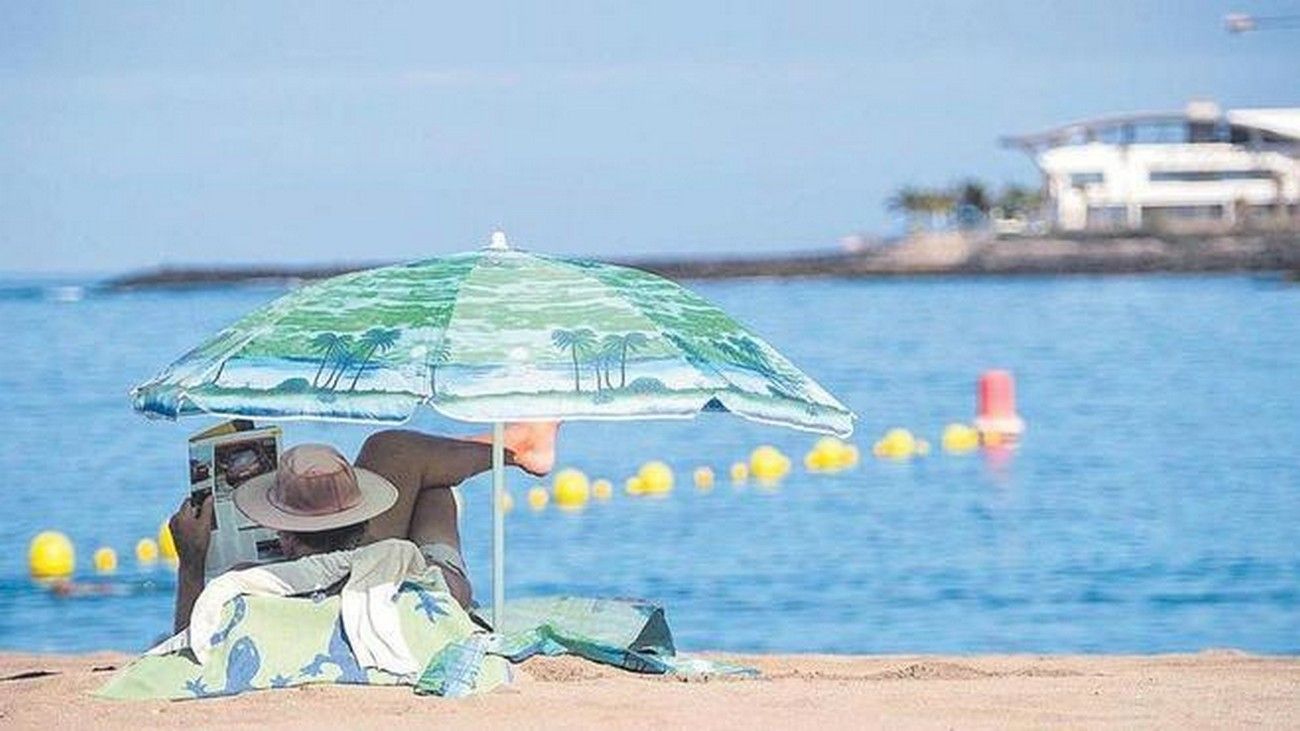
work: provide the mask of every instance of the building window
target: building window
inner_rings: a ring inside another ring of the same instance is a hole
[[[1148,178],[1152,182],[1206,182],[1236,180],[1271,180],[1273,176],[1272,172],[1268,170],[1253,169],[1255,170],[1189,171],[1151,171]]]
[[[1209,221],[1221,219],[1224,215],[1224,208],[1220,205],[1186,205],[1184,206],[1148,206],[1142,208],[1143,221],[1151,223],[1182,221]]]
[[[1108,230],[1121,229],[1127,227],[1127,209],[1123,206],[1090,206],[1087,210],[1087,228],[1093,230]]]
[[[1140,123],[1132,125],[1130,143],[1137,144],[1181,144],[1189,142],[1189,132],[1188,125],[1181,121],[1158,122]]]
[[[1102,172],[1081,172],[1070,174],[1070,185],[1074,187],[1082,187],[1092,184],[1102,184],[1106,178]]]

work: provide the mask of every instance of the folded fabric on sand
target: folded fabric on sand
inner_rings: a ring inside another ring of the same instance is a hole
[[[401,636],[387,639],[423,663],[422,673],[399,673],[360,663],[347,634],[339,596],[304,598],[267,595],[238,595],[225,602],[216,631],[205,639],[207,661],[200,663],[189,647],[143,656],[118,672],[96,695],[118,699],[189,699],[316,683],[415,685],[417,692],[456,697],[487,691],[510,680],[510,662],[541,654],[570,653],[637,672],[689,675],[756,675],[751,669],[677,656],[662,608],[642,601],[565,598],[522,600],[508,603],[502,633],[484,633],[452,597],[438,570],[425,570],[419,577],[405,579],[386,600],[392,604]]]
[[[477,633],[453,643],[433,657],[415,685],[416,693],[456,697],[473,693],[482,680],[482,660],[501,658],[520,663],[532,656],[570,654],[635,672],[696,677],[710,676],[757,677],[757,671],[744,667],[677,654],[662,607],[643,601],[560,597],[519,600],[507,604],[501,633]]]

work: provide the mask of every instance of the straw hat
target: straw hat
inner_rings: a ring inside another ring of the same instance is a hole
[[[379,515],[395,505],[399,491],[385,478],[371,471],[351,465],[338,451],[328,445],[304,444],[289,449],[282,454],[276,471],[252,478],[235,489],[233,496],[236,507],[254,522],[271,529],[299,532],[318,532],[355,524]]]

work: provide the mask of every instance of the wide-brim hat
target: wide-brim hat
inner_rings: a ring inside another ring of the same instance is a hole
[[[398,489],[384,477],[372,471],[352,465],[334,449],[326,445],[307,444],[294,447],[280,456],[278,470],[252,478],[238,486],[233,493],[234,505],[251,520],[270,529],[298,532],[319,532],[356,524],[380,515],[392,507],[398,499]]]

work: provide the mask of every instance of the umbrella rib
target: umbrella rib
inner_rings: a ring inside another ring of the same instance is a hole
[[[439,342],[446,342],[449,338],[461,304],[460,292],[466,282],[483,263],[485,258],[482,252],[478,252],[478,255],[473,264],[465,274],[456,280],[456,291],[451,297],[451,310],[442,329],[442,334]],[[423,402],[441,413],[441,409],[437,408],[437,394],[431,389],[429,395],[423,399]]]

